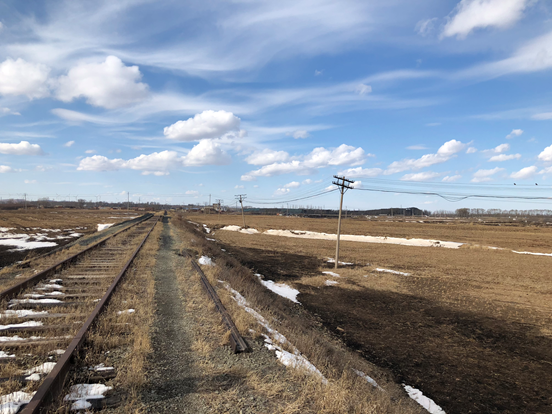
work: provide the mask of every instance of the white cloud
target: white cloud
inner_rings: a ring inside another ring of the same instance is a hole
[[[15,171],[12,167],[3,165],[0,165],[0,173],[2,173],[15,172]]]
[[[429,149],[426,146],[422,145],[412,145],[407,147],[408,150],[424,150]]]
[[[486,169],[481,169],[475,172],[471,181],[475,183],[491,181],[492,180],[492,176],[499,172],[505,170],[502,168],[497,167],[493,169],[484,170]]]
[[[284,195],[290,192],[290,189],[288,188],[279,188],[273,193],[276,195]]]
[[[516,179],[526,179],[530,178],[535,175],[537,171],[537,167],[535,166],[531,166],[529,167],[525,167],[518,171],[511,174],[510,177]]]
[[[460,175],[455,175],[451,176],[446,176],[441,180],[444,182],[453,182],[458,180],[463,177]]]
[[[37,183],[37,180],[26,180],[28,179],[24,180],[24,183],[27,184],[33,184]]]
[[[365,178],[376,177],[382,174],[383,170],[379,168],[368,168],[356,167],[358,168],[353,168],[338,172],[338,175],[342,175],[347,177],[356,178]]]
[[[235,185],[234,189],[243,189],[246,187],[243,185]]]
[[[291,136],[296,139],[304,139],[309,137],[311,135],[305,130],[296,130],[298,131],[291,132],[287,132],[286,134],[287,136]]]
[[[4,143],[0,143],[0,154],[19,155],[43,155],[44,153],[41,148],[38,144],[31,144],[27,141],[22,141],[18,144]]]
[[[355,88],[356,93],[357,93],[360,95],[366,95],[371,93],[372,91],[372,87],[369,85],[368,85],[361,83]]]
[[[351,187],[354,189],[359,189],[363,187],[362,185],[362,181],[357,181],[359,180],[355,181],[351,184]]]
[[[524,131],[521,129],[513,129],[511,133],[506,136],[506,139],[511,139],[515,137],[520,136],[522,135]]]
[[[95,156],[85,158],[81,160],[76,170],[83,171],[113,171],[117,170],[121,167],[125,160],[119,159],[115,159],[111,160],[104,156],[94,155]]]
[[[62,145],[65,147],[71,147],[75,142],[76,141],[73,140],[69,141]]]
[[[540,171],[539,170],[539,174],[552,174],[552,166],[545,168]]]
[[[445,26],[443,33],[444,37],[456,36],[459,38],[465,38],[473,29],[490,27],[505,28],[512,25],[522,17],[524,11],[530,0],[462,0],[457,6],[455,10],[455,14]]]
[[[547,162],[552,161],[552,145],[551,145],[547,147],[538,155],[538,159],[542,161],[546,161]]]
[[[537,120],[548,120],[552,119],[552,112],[547,112],[549,113],[539,113],[532,116],[531,118]]]
[[[8,57],[4,62],[0,63],[0,94],[5,95],[25,95],[30,99],[47,97],[49,94],[48,81],[49,69],[46,65],[30,63],[20,58],[14,60]]]
[[[306,180],[303,180],[302,184],[308,185],[314,182],[312,181],[314,180],[308,179],[304,179]]]
[[[21,115],[19,112],[13,111],[9,108],[5,107],[0,107],[0,116],[13,115]]]
[[[469,147],[466,152],[468,154],[476,153],[477,151],[477,149],[473,147]]]
[[[57,80],[56,97],[65,102],[69,102],[76,98],[84,97],[89,104],[110,109],[128,106],[139,102],[145,99],[148,93],[148,86],[140,82],[141,76],[138,66],[126,66],[117,56],[108,56],[103,63],[83,63],[71,68],[66,76],[62,76]]]
[[[334,149],[327,149],[323,147],[316,148],[308,154],[298,159],[294,159],[288,162],[277,162],[266,165],[261,168],[242,175],[241,181],[253,181],[258,177],[263,176],[267,177],[291,173],[302,175],[314,173],[317,169],[331,166],[346,165],[357,165],[362,164],[367,156],[371,156],[371,154],[366,154],[361,147],[357,148],[343,144]]]
[[[231,163],[231,158],[226,152],[222,150],[219,144],[209,139],[204,139],[194,146],[184,158],[183,165],[188,166],[217,165],[226,165]]]
[[[450,159],[465,148],[467,144],[461,142],[453,139],[443,144],[438,150],[436,154],[427,154],[417,159],[405,159],[391,163],[385,171],[384,174],[388,175],[412,169],[413,170],[417,170],[448,161]]]
[[[510,144],[506,143],[502,144],[501,144],[494,148],[493,149],[485,150],[485,152],[489,152],[499,154],[508,151],[510,148]]]
[[[254,165],[265,165],[272,164],[278,162],[285,162],[290,158],[288,153],[284,151],[278,151],[272,150],[267,148],[259,152],[256,152],[249,156],[245,159],[247,163]]]
[[[300,183],[298,182],[294,181],[284,185],[283,187],[286,188],[296,188],[300,186]]]
[[[508,155],[504,154],[500,154],[498,155],[493,156],[487,161],[490,162],[501,162],[510,160],[515,159],[519,159],[521,158],[521,154],[512,154]]]
[[[406,174],[402,177],[401,178],[402,181],[427,181],[441,176],[442,174],[441,173],[433,172],[427,171],[429,172],[425,172]]]
[[[421,20],[417,23],[415,27],[415,31],[422,36],[426,36],[431,33],[434,29],[435,25],[435,22],[439,19],[435,18],[431,18],[429,19]]]
[[[97,152],[96,150],[86,150],[85,153],[88,154],[93,154]]]
[[[240,124],[241,120],[232,113],[221,110],[219,111],[207,110],[184,121],[179,121],[169,126],[164,128],[164,135],[168,138],[180,141],[193,141],[210,138],[218,138],[232,131],[239,131]]]

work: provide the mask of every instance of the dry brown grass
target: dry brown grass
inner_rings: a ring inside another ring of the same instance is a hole
[[[315,375],[291,369],[272,374],[249,372],[243,384],[231,389],[226,397],[213,397],[216,404],[212,407],[224,407],[223,402],[233,398],[231,393],[243,393],[248,388],[254,389],[265,397],[278,402],[278,409],[272,412],[293,413],[420,413],[420,408],[410,401],[385,373],[346,349],[329,334],[308,314],[285,299],[273,295],[260,284],[249,269],[244,268],[236,260],[221,254],[219,249],[205,241],[204,236],[193,227],[186,223],[186,217],[173,219],[183,243],[183,247],[189,251],[215,258],[216,267],[202,267],[241,333],[246,334],[252,330],[259,334],[263,329],[253,317],[236,304],[229,292],[220,285],[219,279],[227,282],[247,299],[251,306],[261,313],[267,321],[290,341],[289,347],[294,346],[316,366],[330,382],[325,386]],[[380,392],[352,373],[351,368],[362,370],[378,381],[388,392]],[[204,299],[200,299],[199,292],[190,293],[199,306]],[[203,308],[209,307],[203,303]]]

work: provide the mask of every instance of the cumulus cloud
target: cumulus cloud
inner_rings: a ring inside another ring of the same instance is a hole
[[[434,30],[435,24],[435,22],[439,19],[435,18],[429,18],[431,19],[419,20],[415,27],[415,31],[419,34],[424,37],[428,35]]]
[[[522,135],[524,131],[521,129],[513,129],[511,133],[506,136],[506,139],[511,139],[515,137],[520,136]]]
[[[112,109],[132,105],[145,99],[148,93],[148,86],[144,83],[139,82],[142,76],[137,66],[125,66],[123,62],[115,56],[108,56],[103,63],[83,63],[71,68],[66,76],[62,76],[57,80],[56,97],[65,102],[69,102],[76,98],[84,97],[90,105]]]
[[[247,163],[254,165],[266,165],[278,162],[285,162],[290,158],[288,153],[284,151],[277,151],[269,149],[265,149],[261,151],[256,152],[249,156],[245,159]]]
[[[8,58],[0,64],[0,94],[5,95],[25,95],[30,99],[47,97],[49,94],[48,81],[48,77],[50,70],[46,65],[31,63],[19,58],[15,60]]]
[[[372,88],[370,85],[362,84],[362,83],[358,85],[357,86],[355,90],[359,95],[366,95],[372,92]]]
[[[19,155],[43,155],[44,153],[40,146],[37,144],[31,144],[27,141],[22,141],[18,144],[12,143],[0,143],[0,154]]]
[[[497,167],[493,169],[481,169],[475,172],[471,181],[475,183],[491,181],[493,179],[492,176],[499,172],[503,171],[505,169]]]
[[[75,142],[76,141],[73,140],[69,141],[62,145],[65,147],[71,147]]]
[[[511,174],[510,177],[516,179],[526,179],[530,178],[535,175],[537,171],[537,167],[535,166],[530,166],[528,167],[522,168],[522,169],[518,171]]]
[[[169,171],[178,168],[185,166],[220,165],[228,164],[231,161],[229,155],[221,149],[219,145],[209,140],[203,140],[195,146],[185,156],[179,156],[176,151],[168,151],[156,152],[147,155],[143,154],[135,158],[127,160],[119,159],[109,159],[104,156],[96,155],[82,159],[79,164],[77,170],[84,171],[113,171],[121,169],[141,170],[144,175],[152,174],[157,175],[168,175]]]
[[[457,36],[459,38],[465,38],[473,29],[490,27],[505,28],[510,26],[519,20],[523,16],[523,12],[529,3],[529,0],[462,0],[457,6],[452,17],[445,26],[442,35],[445,37]]]
[[[442,180],[444,182],[453,182],[458,180],[463,177],[460,175],[456,175],[450,176],[446,175]]]
[[[538,159],[542,161],[548,162],[552,161],[552,145],[551,145],[547,147],[538,155]]]
[[[232,113],[221,110],[219,111],[207,110],[184,121],[182,120],[164,128],[164,135],[168,138],[180,141],[193,141],[212,138],[218,138],[232,131],[238,132],[240,127],[241,120]]]
[[[519,159],[521,158],[521,154],[512,154],[508,155],[504,154],[500,154],[498,155],[493,156],[487,161],[490,162],[501,162],[510,160],[515,159]]]
[[[354,189],[358,189],[362,188],[362,181],[357,181],[359,180],[355,181],[351,184],[352,189],[353,188]]]
[[[316,148],[308,154],[298,159],[294,159],[288,162],[278,162],[263,166],[262,168],[249,172],[241,177],[241,181],[253,181],[258,177],[263,176],[267,177],[291,173],[302,175],[314,173],[317,169],[331,166],[348,165],[357,165],[361,164],[365,161],[366,157],[372,155],[367,153],[360,147],[357,148],[344,144],[334,149],[327,149],[323,147]]]
[[[296,130],[298,131],[291,132],[287,132],[286,134],[287,136],[291,136],[296,139],[304,139],[309,137],[311,135],[305,130]]]
[[[278,188],[274,193],[274,195],[284,195],[290,192],[290,189],[288,188]]]
[[[509,150],[510,148],[510,144],[506,143],[502,144],[501,144],[496,147],[492,149],[485,150],[484,152],[491,153],[500,154],[505,152]]]
[[[296,188],[300,186],[300,183],[295,181],[288,183],[283,186],[285,188]]]
[[[338,175],[342,175],[353,178],[365,178],[376,177],[382,174],[383,170],[379,168],[366,168],[358,167],[356,168],[352,168],[339,172],[338,171]]]
[[[96,150],[86,150],[85,153],[88,154],[93,154],[97,152]]]
[[[406,174],[402,177],[401,178],[402,181],[427,181],[441,176],[442,174],[441,173],[433,172],[427,171],[429,172],[425,172]]]
[[[15,172],[15,171],[12,167],[4,165],[0,165],[0,173],[4,173]]]
[[[408,170],[417,170],[441,163],[445,162],[452,158],[459,152],[463,150],[468,145],[453,139],[443,144],[438,150],[436,154],[427,154],[417,159],[405,159],[391,163],[385,171],[384,174],[388,175]]]

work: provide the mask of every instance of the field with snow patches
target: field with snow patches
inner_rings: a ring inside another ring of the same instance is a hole
[[[117,223],[140,216],[134,211],[121,211],[44,209],[42,210],[18,210],[14,211],[0,210],[0,268],[24,259],[30,255],[38,255],[71,242],[85,235],[91,234],[109,227]]]
[[[552,261],[552,228],[495,221],[490,226],[483,222],[429,221],[394,222],[381,220],[349,219],[343,221],[339,269],[334,269],[336,220],[295,218],[271,216],[246,216],[247,229],[243,229],[241,216],[187,215],[189,220],[199,224],[207,240],[251,269],[264,287],[313,313],[346,344],[371,362],[389,371],[409,395],[432,412],[449,414],[471,412],[499,413],[552,412],[552,278],[548,275]]]

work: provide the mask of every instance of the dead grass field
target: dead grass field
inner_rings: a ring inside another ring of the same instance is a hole
[[[334,271],[325,260],[335,254],[335,241],[294,239],[260,234],[250,235],[216,229],[225,225],[241,225],[240,216],[186,215],[186,219],[205,224],[215,231],[206,237],[218,239],[212,245],[224,249],[246,266],[274,281],[287,283],[301,291],[298,299],[306,309],[315,314],[351,348],[355,349],[368,360],[391,371],[396,379],[420,389],[444,408],[447,413],[484,412],[538,413],[552,412],[552,280],[549,273],[552,257],[515,254],[511,250],[552,253],[552,229],[533,226],[487,226],[479,224],[454,223],[448,224],[344,220],[342,234],[434,239],[470,243],[459,249],[420,247],[351,242],[342,242],[341,260],[356,264],[338,269],[339,278],[326,275],[321,271]],[[302,230],[335,233],[336,220],[247,216],[247,225],[258,230],[277,229]],[[409,273],[409,276],[378,272],[377,267]],[[327,279],[337,281],[339,285],[325,286]],[[501,247],[508,250],[492,250],[483,246]]]

